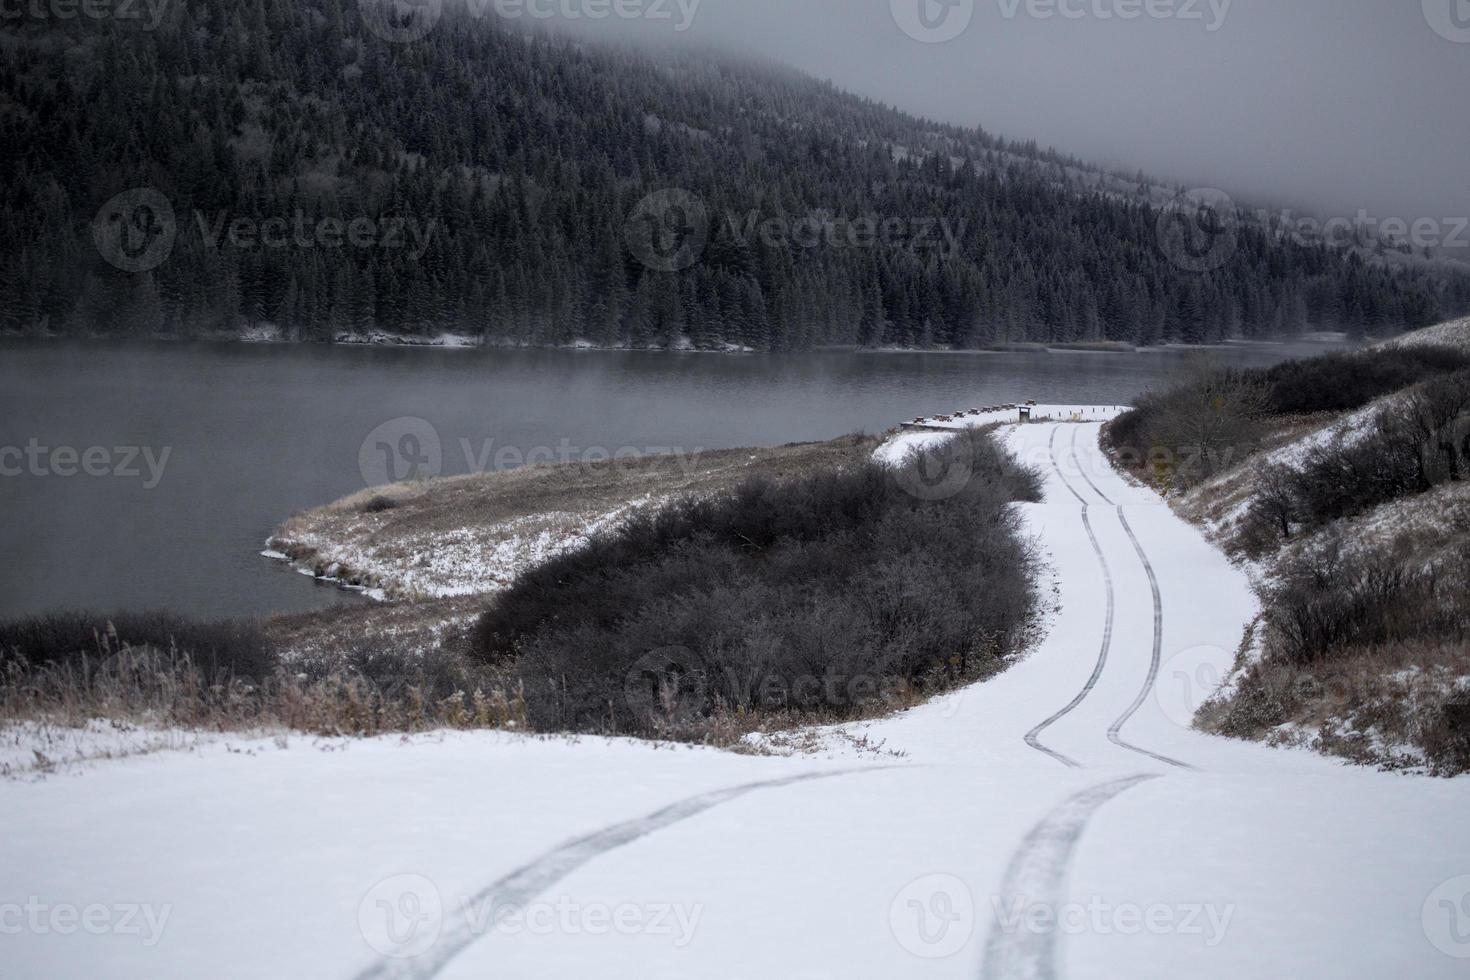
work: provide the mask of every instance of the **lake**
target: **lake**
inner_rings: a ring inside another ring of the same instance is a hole
[[[269,531],[289,515],[416,469],[450,475],[557,459],[588,459],[635,451],[687,451],[827,439],[856,431],[881,432],[918,415],[1019,400],[1120,405],[1177,374],[1196,353],[1174,350],[1121,354],[1039,352],[970,354],[825,352],[775,355],[584,351],[504,351],[144,342],[0,341],[0,616],[59,609],[164,608],[198,616],[238,616],[297,611],[361,600],[259,556]],[[1261,365],[1324,348],[1243,344],[1214,354],[1230,364]]]

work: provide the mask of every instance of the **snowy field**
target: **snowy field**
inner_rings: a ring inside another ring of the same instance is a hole
[[[184,750],[89,764],[40,779],[0,782],[6,832],[0,840],[0,974],[7,977],[620,978],[1222,978],[1464,978],[1470,968],[1470,784],[1353,769],[1309,753],[1211,739],[1188,728],[1193,709],[1227,670],[1256,605],[1245,578],[1154,495],[1130,485],[1103,460],[1091,421],[1007,429],[1012,448],[1047,474],[1046,502],[1021,507],[1056,585],[1047,634],[1028,659],[1000,677],[893,718],[847,729],[882,750],[860,752],[845,738],[815,756],[765,757],[601,739],[530,739],[491,733],[356,741],[208,741]]]

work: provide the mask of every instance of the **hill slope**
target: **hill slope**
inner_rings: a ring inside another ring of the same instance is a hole
[[[0,162],[0,213],[11,232],[0,246],[0,330],[190,335],[276,325],[293,340],[385,331],[421,337],[454,332],[497,343],[786,348],[834,344],[969,347],[1011,341],[1201,342],[1319,328],[1391,333],[1470,308],[1470,279],[1423,262],[1385,262],[1278,239],[1267,229],[1207,210],[1160,211],[1174,193],[974,131],[923,122],[781,68],[705,54],[653,54],[583,45],[452,11],[422,40],[389,44],[345,0],[196,1],[168,5],[156,30],[118,20],[23,21],[0,42],[0,134],[11,151]]]
[[[1203,527],[1212,540],[1250,570],[1263,612],[1220,692],[1200,709],[1199,725],[1215,733],[1282,744],[1303,744],[1364,763],[1453,774],[1470,771],[1470,522],[1470,372],[1463,321],[1407,335],[1401,344],[1282,365],[1266,376],[1290,380],[1291,412],[1262,412],[1249,427],[1237,426],[1227,465],[1193,484],[1173,473],[1174,509]],[[1187,402],[1188,385],[1116,422],[1113,437],[1161,431],[1147,416]]]

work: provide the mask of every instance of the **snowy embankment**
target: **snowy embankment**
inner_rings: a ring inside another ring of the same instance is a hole
[[[1428,327],[1385,342],[1382,347],[1429,346],[1445,346],[1470,351],[1470,317]]]
[[[516,470],[373,488],[291,518],[271,535],[262,556],[288,562],[302,572],[381,599],[420,600],[490,595],[509,586],[521,572],[583,545],[592,536],[640,510],[680,496],[711,494],[728,490],[747,477],[784,474],[833,464],[869,450],[874,440],[848,436],[831,442],[762,449],[709,451],[530,466]]]
[[[895,466],[905,461],[912,453],[934,448],[951,438],[953,433],[966,429],[1019,423],[1021,406],[1007,406],[960,412],[952,415],[939,415],[916,420],[904,426],[901,431],[884,442],[875,453],[875,458],[888,465]],[[1106,422],[1128,410],[1124,406],[1036,405],[1026,407],[1030,412],[1033,423],[1049,421],[1080,422]]]
[[[1470,491],[1463,482],[1447,482],[1326,521],[1305,517],[1307,483],[1324,496],[1364,471],[1365,462],[1350,451],[1378,433],[1380,418],[1391,421],[1411,396],[1407,388],[1314,427],[1293,426],[1286,441],[1253,455],[1174,501],[1175,508],[1231,554],[1261,596],[1265,612],[1244,655],[1225,676],[1225,685],[1198,718],[1206,728],[1280,745],[1304,746],[1370,765],[1450,773],[1464,770],[1466,701],[1470,691],[1470,661],[1452,623],[1464,607],[1466,536],[1470,531]],[[1432,327],[1389,344],[1470,347],[1470,319]],[[1263,486],[1276,489],[1266,516],[1253,510]],[[1306,641],[1320,652],[1309,658],[1290,652]],[[1283,541],[1275,522],[1290,520],[1292,533]]]
[[[1114,473],[1097,447],[1097,424],[1016,426],[1005,435],[1019,456],[1045,470],[1046,501],[1020,507],[1057,583],[1047,637],[1008,673],[890,719],[853,727],[854,738],[884,752],[856,754],[851,738],[818,757],[769,758],[604,739],[535,739],[491,733],[348,741],[242,741],[96,765],[63,778],[0,782],[7,897],[37,924],[4,937],[4,967],[19,976],[458,977],[891,977],[1245,978],[1290,976],[1460,978],[1469,946],[1451,913],[1470,893],[1470,780],[1440,781],[1355,770],[1316,755],[1212,738],[1190,729],[1190,717],[1257,609],[1248,581],[1160,500]],[[67,912],[96,904],[147,928],[80,930]]]
[[[1380,398],[1358,410],[1348,412],[1303,431],[1292,432],[1284,442],[1218,475],[1186,493],[1175,503],[1178,510],[1202,525],[1210,539],[1229,548],[1250,508],[1259,475],[1270,468],[1277,467],[1300,470],[1316,450],[1352,446],[1371,432],[1377,418],[1402,400],[1402,391]],[[1386,348],[1428,346],[1447,347],[1470,351],[1470,317],[1425,328],[1385,342],[1379,346]]]
[[[541,512],[470,528],[454,528],[385,536],[382,532],[392,524],[389,515],[364,513],[333,524],[327,531],[299,518],[289,523],[270,537],[261,556],[290,563],[304,574],[380,600],[453,598],[492,594],[505,588],[523,571],[583,545],[596,533],[656,499],[648,496],[607,510]]]

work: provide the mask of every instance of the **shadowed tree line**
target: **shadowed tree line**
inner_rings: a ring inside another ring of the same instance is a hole
[[[1330,329],[1380,333],[1425,325],[1470,307],[1470,279],[1446,265],[1280,240],[1248,222],[1221,267],[1202,274],[1179,268],[1159,247],[1159,194],[1142,177],[1124,182],[1057,155],[971,130],[923,122],[782,68],[702,53],[657,54],[581,44],[450,11],[423,40],[393,45],[366,28],[356,4],[340,0],[202,0],[169,4],[156,30],[120,20],[17,22],[0,47],[0,254],[0,330],[192,336],[274,323],[293,339],[320,340],[377,329],[424,337],[453,331],[504,344],[550,345],[585,340],[608,346],[739,345],[770,351],[827,345],[976,347],[1009,342],[1202,342]],[[129,272],[106,262],[93,242],[94,220],[113,195],[137,187],[157,188],[172,208],[174,243],[157,267]],[[679,187],[699,199],[710,223],[691,264],[672,273],[646,267],[627,245],[628,218],[650,192]],[[764,219],[899,220],[907,234],[885,244],[804,243],[798,235],[748,234],[750,216]],[[315,233],[324,219],[371,222],[372,234]],[[267,221],[283,222],[285,245],[269,248],[257,240]]]

